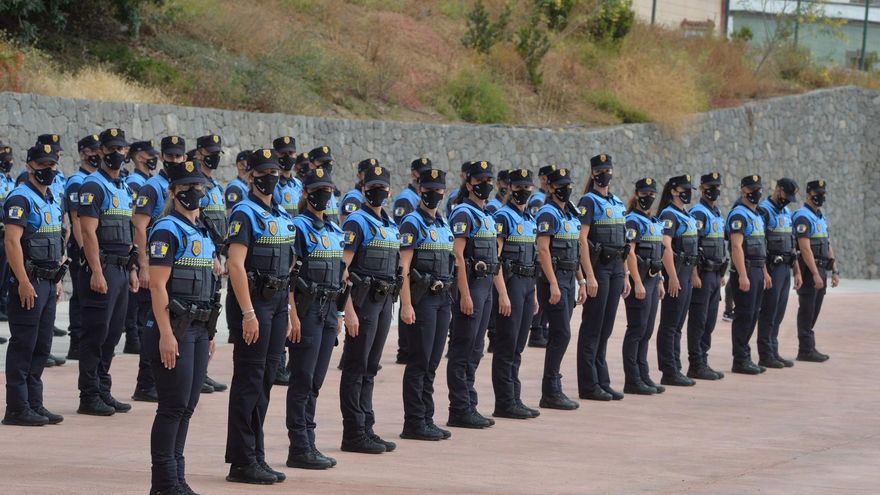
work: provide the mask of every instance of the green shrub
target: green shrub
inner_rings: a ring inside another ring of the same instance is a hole
[[[624,123],[642,123],[651,121],[648,115],[639,109],[632,107],[623,102],[613,93],[607,90],[599,90],[587,93],[587,99],[593,106],[602,111],[613,115],[620,119]]]
[[[467,14],[467,31],[461,42],[467,47],[474,49],[486,55],[495,43],[509,39],[509,35],[507,29],[512,13],[511,5],[506,5],[496,21],[491,21],[489,14],[484,5],[482,0],[477,0],[474,5],[473,9]]]
[[[516,36],[516,50],[524,62],[528,73],[529,79],[533,86],[538,87],[542,82],[543,74],[540,68],[541,63],[550,48],[550,42],[546,34],[540,28],[540,17],[536,11],[530,18],[527,24],[518,28]]]
[[[535,6],[542,14],[546,20],[548,28],[553,31],[561,31],[567,26],[569,21],[571,12],[576,3],[575,0],[534,0]]]
[[[634,23],[635,15],[632,9],[632,0],[599,0],[599,5],[587,23],[587,29],[590,36],[595,40],[600,41],[611,40],[615,41],[624,38],[631,29]]]
[[[447,83],[446,90],[446,100],[459,119],[468,122],[482,124],[497,123],[509,121],[512,116],[503,89],[495,83],[485,74],[468,70],[460,73]]]

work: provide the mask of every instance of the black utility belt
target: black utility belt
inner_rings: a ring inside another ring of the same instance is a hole
[[[54,269],[35,267],[33,267],[29,269],[28,268],[27,272],[29,276],[35,279],[42,279],[52,281],[56,279],[61,268],[54,268]]]
[[[553,258],[553,266],[555,270],[576,271],[579,267],[579,260],[561,260],[557,258]]]
[[[129,264],[130,257],[131,256],[127,255],[101,254],[100,258],[102,265],[106,265],[125,266]]]
[[[815,263],[817,268],[828,269],[833,269],[834,259],[828,258],[814,258]]]
[[[454,283],[453,281],[448,281],[434,280],[429,287],[429,292],[433,295],[439,295],[448,292],[453,287]]]
[[[703,259],[699,269],[703,272],[718,272],[722,271],[727,268],[728,262],[726,261],[718,261],[706,259]]]
[[[686,265],[695,265],[699,261],[700,257],[699,255],[689,255],[682,253],[674,253],[674,257],[677,262],[682,263]]]
[[[653,278],[660,274],[662,270],[662,260],[646,259],[639,256],[637,258],[637,265],[640,277],[644,279],[647,277]]]
[[[746,259],[745,262],[746,267],[755,268],[762,268],[766,265],[766,260],[764,259]]]
[[[290,277],[288,276],[277,277],[272,275],[264,274],[257,272],[248,272],[247,275],[249,283],[252,284],[253,288],[262,288],[264,287],[271,290],[279,290],[289,285]]]
[[[476,261],[472,260],[469,263],[472,275],[478,278],[484,277],[490,275],[498,274],[500,265],[499,263],[492,263],[481,260]]]
[[[793,254],[768,254],[768,263],[774,266],[785,265],[792,266],[796,260],[796,256]]]
[[[515,263],[508,263],[504,265],[505,274],[510,275],[517,275],[529,278],[535,277],[537,273],[537,267],[534,265],[529,266]]]

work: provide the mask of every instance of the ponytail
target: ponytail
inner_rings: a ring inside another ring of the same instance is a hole
[[[589,177],[586,183],[583,194],[586,194],[593,190],[593,187],[594,183],[592,173],[590,173]]]
[[[166,196],[167,199],[164,206],[162,213],[160,214],[160,218],[169,215],[173,211],[175,198],[173,190],[174,186],[169,186]]]
[[[627,206],[626,213],[631,213],[635,211],[638,200],[638,193],[634,192],[627,202]]]
[[[301,214],[304,210],[305,212],[307,194],[305,190],[303,188],[303,192],[297,204],[297,212]]]
[[[459,190],[456,196],[453,201],[453,205],[457,205],[462,203],[469,195],[466,185],[466,182],[462,182]]]
[[[664,186],[660,199],[657,211],[662,212],[672,201],[672,194],[671,196],[672,187],[671,182],[667,181]]]

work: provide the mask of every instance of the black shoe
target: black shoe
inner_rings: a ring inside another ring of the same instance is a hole
[[[732,367],[732,372],[734,373],[752,375],[757,375],[762,373],[761,367],[750,361],[745,362],[735,362]]]
[[[129,412],[133,407],[129,404],[121,402],[111,396],[106,399],[101,398],[106,404],[114,409],[118,413],[124,413]]]
[[[79,360],[80,353],[79,348],[79,341],[78,337],[71,335],[69,349],[66,358],[68,360]]]
[[[290,374],[289,370],[285,366],[280,366],[277,371],[275,377],[274,381],[274,385],[279,385],[283,386],[289,384]]]
[[[733,321],[733,313],[731,312],[724,312],[722,318],[723,321],[729,322]]]
[[[48,359],[54,361],[54,365],[59,366],[63,365],[66,363],[66,359],[58,356],[52,355],[50,354]]]
[[[130,398],[135,401],[152,402],[158,402],[158,397],[156,388],[147,389],[147,390],[138,388]]]
[[[366,433],[370,440],[374,442],[384,446],[386,452],[393,452],[396,448],[396,443],[389,441],[387,441],[378,436],[375,432],[369,431],[371,432]]]
[[[286,463],[287,467],[314,470],[323,470],[332,467],[331,461],[322,455],[318,455],[316,450],[313,451],[295,454],[291,453],[289,455]]]
[[[49,355],[46,360],[45,365],[44,363],[44,368],[51,368],[57,365],[55,361],[51,355]]]
[[[150,490],[149,495],[197,495],[191,489],[187,490],[188,484],[186,489],[183,485],[178,485],[171,488],[165,489],[164,490],[152,489]]]
[[[720,380],[724,378],[724,373],[713,369],[707,364],[706,363],[705,367],[707,370],[716,375],[716,379]]]
[[[657,384],[648,376],[642,377],[642,381],[647,385],[654,388],[657,394],[661,394],[665,392],[665,388],[661,385]]]
[[[211,386],[215,392],[224,392],[229,387],[225,384],[216,381],[207,375],[205,379],[205,384]]]
[[[32,409],[35,413],[48,419],[48,424],[53,425],[61,423],[65,419],[61,415],[50,412],[42,405]]]
[[[180,491],[180,495],[199,495],[198,493],[194,492],[194,491],[185,481],[179,484]]]
[[[759,359],[759,365],[768,368],[777,369],[781,369],[785,367],[783,363],[775,358],[775,356],[764,356]]]
[[[821,353],[815,350],[805,352],[799,352],[797,356],[796,360],[800,361],[813,362],[823,362],[829,359],[829,356]]]
[[[126,340],[123,349],[123,354],[140,354],[141,349],[140,342],[132,340],[126,338]]]
[[[496,422],[491,417],[487,417],[483,415],[478,411],[475,408],[473,411],[476,416],[481,419],[487,422],[489,426],[494,426]]]
[[[524,409],[529,412],[532,418],[536,418],[540,416],[541,412],[537,409],[532,408],[525,405],[522,401],[518,399],[517,404],[520,408]]]
[[[316,448],[313,448],[313,453],[318,457],[326,460],[330,462],[330,466],[331,468],[336,466],[337,465],[337,461],[334,457],[327,456],[321,452]]]
[[[206,382],[202,384],[201,390],[201,394],[209,394],[214,392],[214,387],[209,384]]]
[[[451,438],[452,434],[450,431],[442,428],[433,423],[429,423],[425,426],[429,429],[440,433],[444,440]]]
[[[400,438],[406,439],[426,441],[439,441],[444,439],[444,435],[440,432],[423,425],[416,427],[404,427],[402,433],[400,434]]]
[[[584,400],[607,401],[612,401],[612,395],[599,387],[597,387],[588,392],[582,393],[579,394],[579,398]]]
[[[474,429],[483,429],[491,426],[487,419],[478,415],[473,411],[469,411],[461,414],[454,414],[450,412],[449,418],[446,426]]]
[[[76,412],[80,414],[98,416],[111,416],[116,413],[116,409],[108,405],[98,397],[87,399],[81,399],[79,407]]]
[[[259,463],[255,462],[245,466],[231,465],[229,473],[226,477],[226,481],[238,483],[242,483],[264,485],[270,485],[276,482],[275,476],[263,469]]]
[[[67,331],[60,328],[56,326],[53,326],[53,336],[58,337],[66,336],[68,333]]]
[[[536,338],[530,338],[528,342],[528,347],[539,348],[546,348],[548,343],[546,339],[542,337]]]
[[[612,396],[612,400],[621,400],[624,398],[624,394],[620,392],[615,390],[609,386],[605,386],[607,387],[601,387],[603,391],[604,391]]]
[[[702,365],[688,367],[689,368],[686,375],[688,378],[713,381],[719,379],[716,373],[708,368],[708,366]]]
[[[7,410],[2,422],[4,425],[27,426],[43,426],[51,423],[50,422],[49,418],[36,412],[29,407],[19,412],[14,412]]]
[[[284,473],[277,471],[273,469],[264,461],[256,461],[263,470],[265,472],[273,476],[274,476],[276,482],[282,482],[286,480],[286,476]]]
[[[641,380],[634,382],[629,382],[625,383],[624,389],[624,393],[628,394],[643,395],[653,395],[657,393],[655,388],[647,385],[642,381]]]
[[[691,386],[695,385],[695,381],[689,378],[680,372],[676,372],[672,374],[663,374],[661,381],[662,384],[672,386]]]
[[[790,360],[783,358],[777,354],[775,357],[777,361],[781,362],[784,366],[784,367],[789,368],[794,366],[794,362]]]
[[[492,414],[492,417],[512,419],[531,419],[532,417],[530,412],[514,404],[514,405],[506,407],[501,407],[497,406]]]
[[[560,393],[549,396],[542,396],[542,397],[539,403],[539,407],[547,409],[566,410],[575,410],[579,408],[579,403],[568,398],[565,394],[560,392]]]
[[[375,442],[365,434],[360,436],[352,439],[343,439],[341,446],[341,451],[348,452],[370,454],[380,454],[386,452],[385,445]]]

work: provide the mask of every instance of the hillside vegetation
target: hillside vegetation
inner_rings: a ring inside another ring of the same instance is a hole
[[[880,87],[878,75],[812,66],[801,52],[783,47],[757,72],[753,55],[743,41],[726,41],[719,37],[687,38],[678,32],[634,23],[626,0],[261,0],[239,1],[203,0],[129,0],[117,2],[117,17],[93,18],[71,8],[68,0],[16,0],[56,8],[56,20],[30,23],[0,15],[0,89],[84,98],[165,103],[322,116],[393,119],[439,122],[516,123],[551,126],[653,121],[675,125],[694,112],[735,105],[744,100],[848,83]],[[72,2],[80,6],[111,9],[109,0]]]

